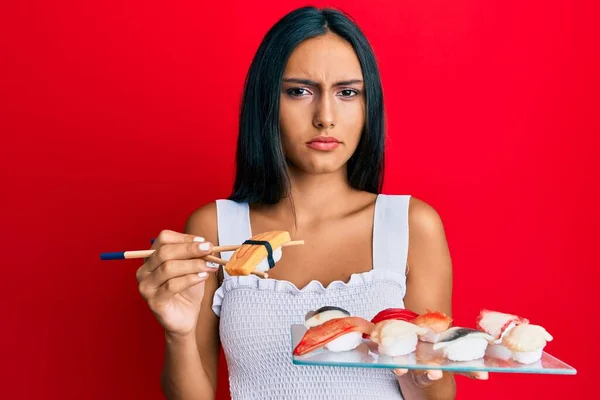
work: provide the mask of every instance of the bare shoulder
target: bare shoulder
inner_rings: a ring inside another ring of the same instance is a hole
[[[441,235],[444,235],[444,231],[443,222],[437,210],[429,204],[424,201],[414,197],[411,197],[409,208],[409,218],[410,232],[415,234],[418,237],[433,237]]]
[[[214,244],[217,244],[218,237],[217,232],[217,210],[216,201],[213,201],[202,206],[192,212],[187,220],[185,229],[186,233],[202,236],[207,240]]]

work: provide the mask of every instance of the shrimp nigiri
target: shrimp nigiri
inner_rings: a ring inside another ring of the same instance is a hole
[[[305,317],[305,328],[311,328],[320,325],[330,320],[338,318],[350,317],[351,315],[349,311],[335,306],[325,306],[313,311],[308,312]],[[326,344],[325,348],[331,351],[336,352],[351,350],[359,346],[362,341],[362,332],[351,332],[340,336]]]
[[[306,354],[326,345],[336,339],[346,334],[353,332],[365,333],[370,334],[374,327],[371,322],[360,317],[351,316],[331,319],[319,325],[312,327],[306,331],[303,337],[294,349],[293,354],[299,356]],[[345,347],[345,350],[351,350],[352,348]],[[335,351],[330,349],[328,350]]]

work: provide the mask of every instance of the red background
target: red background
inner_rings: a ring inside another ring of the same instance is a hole
[[[2,195],[2,364],[0,398],[160,399],[159,379],[163,350],[161,330],[138,294],[134,274],[138,261],[99,262],[99,252],[146,248],[161,228],[181,230],[189,213],[201,204],[227,195],[232,184],[237,111],[245,72],[264,33],[280,17],[303,1],[269,2],[222,1],[205,4],[198,2],[103,1],[5,2],[0,13],[0,107]],[[546,350],[578,368],[578,376],[492,374],[488,383],[458,378],[460,399],[547,398],[586,398],[584,390],[596,390],[591,378],[594,330],[589,325],[598,277],[596,252],[599,225],[598,152],[599,33],[591,24],[599,15],[595,1],[383,1],[342,0],[333,4],[353,14],[372,42],[380,63],[386,98],[390,138],[385,193],[410,193],[432,204],[444,219],[455,267],[455,323],[470,326],[481,307],[521,314],[546,327],[556,338]],[[222,398],[227,394],[226,372],[223,368],[220,386]]]

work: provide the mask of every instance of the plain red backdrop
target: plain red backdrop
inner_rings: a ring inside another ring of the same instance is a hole
[[[191,2],[105,1],[6,2],[0,13],[0,108],[2,195],[2,365],[0,397],[15,399],[160,399],[159,378],[163,352],[162,332],[138,294],[134,274],[138,261],[99,262],[99,252],[148,248],[150,238],[165,228],[182,230],[187,217],[197,206],[228,195],[232,181],[238,107],[245,73],[263,34],[280,16],[305,2]],[[599,33],[592,23],[599,15],[595,1],[422,1],[343,0],[328,3],[351,13],[367,33],[379,59],[386,97],[389,139],[385,193],[409,193],[434,205],[445,222],[455,268],[454,315],[457,324],[471,325],[481,307],[522,314],[545,326],[556,338],[546,350],[578,368],[577,376],[492,374],[488,383],[458,378],[458,399],[546,398],[591,398],[583,390],[595,390],[591,370],[597,350],[589,346],[596,331],[589,327],[598,283],[597,243],[599,226],[598,153]],[[227,395],[226,369],[220,374],[220,399]]]

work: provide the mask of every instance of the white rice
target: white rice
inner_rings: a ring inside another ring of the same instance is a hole
[[[256,266],[255,270],[257,270],[263,272],[268,272],[270,268],[269,269],[269,265],[267,257],[266,257]],[[281,259],[282,255],[282,251],[281,247],[277,247],[279,248],[273,249],[273,258],[275,263],[277,262]]]
[[[486,349],[488,345],[488,341],[483,338],[467,338],[447,344],[444,348],[444,355],[449,359],[453,361],[469,361],[478,359],[484,357]]]
[[[428,333],[419,337],[420,340],[424,342],[432,343],[436,343],[439,339],[440,335],[440,333],[430,329]]]
[[[513,359],[518,362],[524,364],[529,364],[534,363],[540,360],[542,356],[543,349],[538,349],[538,350],[527,352],[520,352],[514,351],[512,355]]]
[[[408,335],[404,335],[399,339],[394,341],[391,345],[387,345],[379,344],[378,349],[379,353],[383,355],[391,356],[392,357],[397,356],[406,355],[416,350],[416,347],[418,342],[418,338],[416,334],[410,334]]]
[[[359,346],[362,342],[362,332],[352,332],[343,335],[333,340],[325,345],[328,350],[334,352],[340,352],[352,350]]]
[[[486,352],[490,357],[496,358],[502,360],[508,360],[512,358],[513,357],[513,353],[511,350],[504,346],[499,344],[493,344],[488,346],[488,348]]]

